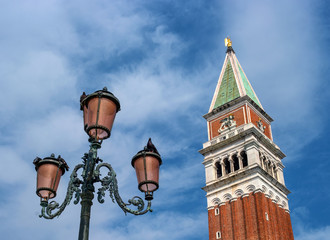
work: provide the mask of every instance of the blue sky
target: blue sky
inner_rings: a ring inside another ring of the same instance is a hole
[[[113,166],[117,173],[122,198],[126,200],[138,194],[135,172],[130,163],[131,157],[145,145],[150,136],[163,157],[160,179],[160,188],[155,194],[152,213],[137,217],[125,214],[108,197],[103,205],[94,200],[90,230],[90,239],[150,239],[195,240],[208,239],[207,215],[205,194],[201,189],[205,184],[203,157],[197,152],[207,140],[206,122],[202,117],[208,110],[225,55],[224,38],[230,36],[238,58],[265,110],[275,120],[272,126],[274,141],[287,156],[284,160],[286,185],[292,192],[289,197],[295,240],[330,239],[329,201],[330,155],[328,139],[330,132],[326,124],[330,120],[328,112],[329,89],[328,85],[329,67],[329,4],[325,1],[142,1],[1,1],[0,16],[0,71],[1,91],[0,152],[2,159],[0,182],[0,231],[4,239],[73,239],[78,236],[80,206],[71,203],[60,217],[50,221],[37,217],[40,211],[39,200],[35,193],[36,174],[32,162],[36,156],[45,157],[53,153],[62,155],[72,169],[88,149],[87,135],[83,132],[82,115],[79,109],[79,96],[84,91],[91,93],[106,86],[121,100],[122,110],[117,115],[111,138],[103,143],[99,156]],[[64,199],[69,173],[62,178],[56,199],[59,203]]]

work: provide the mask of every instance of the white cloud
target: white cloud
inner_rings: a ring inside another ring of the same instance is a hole
[[[6,79],[1,82],[3,89],[5,89],[0,96],[0,101],[4,103],[0,110],[0,114],[3,116],[2,121],[2,126],[10,122],[16,126],[16,121],[12,122],[12,119],[19,121],[27,119],[34,119],[42,117],[40,113],[45,115],[45,111],[57,108],[56,104],[61,104],[72,100],[72,95],[76,97],[75,83],[75,79],[69,71],[63,58],[49,51],[42,51],[22,55],[20,60],[7,61],[3,58],[0,60],[3,64],[2,76]]]
[[[39,154],[46,154],[47,156],[53,152],[56,154],[63,152],[72,153],[80,149],[88,138],[83,130],[82,115],[79,110],[74,110],[67,107],[62,107],[42,116],[38,119],[29,122],[23,125],[20,129],[25,129],[20,135],[20,140],[17,142],[21,152],[25,152]],[[39,157],[45,157],[44,155]]]
[[[296,235],[295,239],[300,240],[324,240],[329,239],[330,233],[330,226],[328,226],[324,227],[315,229],[304,229],[304,231],[300,232]]]
[[[13,187],[14,186],[20,185],[26,181],[28,181],[29,178],[32,174],[31,168],[27,161],[20,156],[18,152],[15,151],[11,148],[7,146],[4,146],[0,147],[0,153],[2,160],[2,161],[6,163],[6,170],[1,172],[0,177],[0,182],[3,182],[2,183]],[[32,162],[33,158],[31,161]]]
[[[317,109],[318,102],[316,100],[322,80],[320,72],[322,63],[319,57],[320,52],[313,42],[318,34],[317,20],[314,16],[315,6],[308,1],[278,1],[274,2],[266,1],[254,1],[247,3],[235,2],[230,5],[231,11],[226,12],[225,20],[227,33],[232,37],[233,45],[239,60],[264,107],[267,113],[275,119],[273,130],[275,139],[290,157],[289,159],[293,160],[299,151],[319,135],[324,125]],[[315,124],[309,124],[311,115]]]
[[[203,228],[207,228],[206,218],[205,214],[198,215],[188,214],[179,214],[175,212],[167,212],[161,214],[153,215],[152,213],[148,216],[130,218],[130,221],[126,224],[108,230],[103,228],[101,231],[97,231],[91,236],[97,239],[118,239],[122,240],[131,239],[145,239],[149,240],[160,239],[174,239],[172,240],[181,239],[205,239]]]
[[[94,199],[91,226],[91,238],[138,239],[170,239],[192,239],[207,239],[207,211],[200,212],[195,205],[185,212],[185,206],[195,204],[196,193],[204,183],[202,157],[197,155],[195,146],[203,141],[200,131],[206,131],[205,122],[200,115],[200,109],[208,109],[217,79],[212,77],[220,72],[220,64],[214,64],[213,59],[222,64],[224,54],[216,57],[212,56],[203,63],[206,67],[197,71],[174,63],[176,59],[189,49],[189,43],[180,38],[180,33],[175,33],[156,13],[146,10],[142,1],[137,2],[120,1],[84,3],[80,1],[36,1],[32,3],[22,3],[19,7],[14,3],[3,4],[0,13],[0,48],[3,53],[0,58],[1,89],[0,100],[3,104],[0,110],[2,131],[4,145],[0,149],[1,157],[8,159],[7,170],[0,177],[1,182],[18,190],[3,194],[0,201],[3,207],[0,216],[2,233],[9,239],[22,239],[27,236],[42,240],[46,234],[51,239],[72,239],[77,238],[80,206],[69,205],[60,218],[50,221],[38,218],[39,201],[35,194],[35,172],[31,163],[36,154],[43,158],[53,152],[62,155],[72,168],[87,149],[87,136],[83,131],[78,92],[82,89],[94,91],[106,85],[121,101],[122,111],[118,113],[111,138],[103,143],[99,156],[112,164],[117,173],[121,195],[124,201],[135,194],[139,195],[134,169],[130,165],[131,157],[146,144],[148,138],[152,137],[164,160],[161,170],[160,189],[155,194],[154,213],[138,217],[131,216],[125,217],[120,209],[107,197],[105,204],[101,205]],[[308,46],[313,38],[313,19],[306,5],[284,2],[268,5],[260,1],[241,5],[230,3],[230,15],[221,16],[220,20],[231,19],[226,23],[239,59],[267,112],[276,119],[273,132],[284,131],[278,136],[281,144],[288,142],[296,153],[299,149],[294,143],[305,133],[303,128],[308,122],[307,113],[315,113],[313,100],[318,84],[309,80],[313,78],[313,69],[308,68],[309,61],[319,61]],[[131,64],[129,59],[113,71],[107,70],[117,63],[117,58],[133,51],[138,50],[143,52],[141,59]],[[328,226],[319,229],[298,233],[298,237],[304,240],[314,234],[321,239],[329,230]],[[65,174],[61,183],[57,199],[60,203],[64,196],[69,174]],[[319,130],[311,128],[312,136],[305,144],[318,134]],[[200,191],[200,198],[204,198],[204,192]],[[302,17],[308,19],[301,24]],[[317,117],[313,123],[321,121]],[[287,140],[288,135],[294,136]]]
[[[184,47],[184,43],[175,35],[166,31],[163,26],[158,26],[150,36],[157,48],[149,54],[148,58],[138,66],[132,70],[124,68],[119,72],[108,75],[110,85],[122,103],[122,110],[118,115],[121,124],[129,125],[136,124],[138,128],[145,120],[157,118],[165,124],[172,118],[179,114],[187,114],[187,110],[193,106],[194,99],[201,97],[201,90],[198,83],[204,72],[196,75],[189,74],[184,74],[184,72],[171,67],[171,60],[179,56]],[[132,117],[134,117],[134,122],[131,121]]]
[[[313,228],[309,225],[311,224],[309,220],[311,216],[309,209],[303,206],[299,207],[297,207],[293,209],[291,216],[295,233],[295,239],[300,240],[324,240],[329,238],[330,232],[330,226],[325,226],[321,227]]]

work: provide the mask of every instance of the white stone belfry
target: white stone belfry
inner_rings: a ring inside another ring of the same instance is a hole
[[[274,229],[277,222],[284,220],[290,223],[291,231],[288,227],[286,232],[276,239],[293,239],[290,216],[275,215],[278,207],[289,214],[289,207],[287,195],[291,192],[285,187],[282,159],[286,156],[273,141],[271,127],[272,118],[264,111],[231,46],[231,41],[229,40],[226,57],[211,104],[209,111],[204,117],[207,121],[208,141],[203,144],[203,148],[199,151],[204,157],[203,163],[205,170],[206,184],[203,188],[206,192],[208,213],[214,208],[215,215],[220,217],[209,217],[209,225],[210,239],[221,239],[222,235],[227,239],[245,239],[238,234],[250,235],[252,239],[256,239],[253,234],[249,233],[249,228],[236,234],[234,230],[228,230],[228,226],[232,224],[231,228],[240,225],[242,221],[259,223],[257,237],[264,236],[272,232],[271,238],[259,238],[263,239],[272,239],[277,233]],[[249,208],[250,204],[255,204],[255,216],[244,216],[251,219],[240,220],[243,209]],[[222,216],[228,212],[232,212],[230,216],[232,223],[220,223],[227,220]],[[221,210],[220,206],[228,206]],[[234,209],[242,208],[241,212]],[[243,206],[243,199],[247,205]],[[269,226],[271,221],[273,229]]]

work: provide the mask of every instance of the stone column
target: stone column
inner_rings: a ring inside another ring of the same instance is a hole
[[[229,160],[230,166],[230,172],[234,172],[234,163],[233,158],[232,160],[233,155],[231,155],[228,160]]]
[[[243,167],[243,160],[242,162],[243,158],[240,154],[237,154],[237,155],[239,162],[239,169],[242,169]]]
[[[263,153],[260,153],[260,164],[263,169],[265,169],[265,167],[263,161],[264,157]]]
[[[276,178],[275,177],[273,169],[274,165],[271,161],[270,167],[271,169],[271,173],[272,177]]]
[[[274,175],[276,176],[274,176],[277,181],[278,179],[278,173],[277,175],[278,169],[276,165],[274,165],[275,167]]]
[[[277,171],[278,181],[284,185],[285,185],[283,173],[283,168],[282,166],[284,165],[278,165],[277,167]]]
[[[269,167],[268,163],[269,161],[267,157],[265,157],[265,168],[264,168],[267,173],[269,173]]]
[[[228,175],[227,174],[225,169],[225,165],[223,157],[220,161],[220,163],[222,171],[222,176]]]

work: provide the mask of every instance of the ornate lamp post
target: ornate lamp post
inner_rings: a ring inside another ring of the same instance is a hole
[[[58,185],[61,177],[69,168],[64,159],[59,156],[56,158],[54,154],[48,157],[42,159],[38,157],[33,161],[37,172],[37,188],[36,193],[40,198],[42,207],[40,216],[49,219],[59,216],[74,197],[74,205],[81,201],[81,212],[79,236],[78,240],[87,240],[89,235],[90,212],[95,190],[94,183],[101,182],[101,186],[97,192],[97,198],[100,203],[104,203],[105,192],[108,191],[112,201],[117,203],[124,212],[136,215],[141,215],[151,211],[151,201],[153,198],[153,192],[158,189],[159,175],[159,168],[162,162],[160,155],[150,139],[149,140],[146,147],[135,155],[132,160],[132,166],[135,168],[138,181],[138,187],[140,191],[145,193],[145,199],[148,203],[146,207],[142,198],[135,196],[126,203],[121,198],[118,191],[118,186],[115,172],[109,163],[104,163],[97,155],[97,151],[101,146],[103,140],[110,137],[112,127],[116,114],[120,109],[120,101],[105,88],[88,95],[83,92],[80,102],[84,117],[84,129],[89,136],[90,148],[89,152],[84,154],[82,164],[78,164],[74,169],[70,177],[66,197],[61,205],[55,201],[48,201],[55,197]],[[101,177],[100,170],[102,167],[108,170],[107,176]],[[82,168],[81,180],[76,172]],[[127,206],[134,205],[138,209],[132,210]]]

